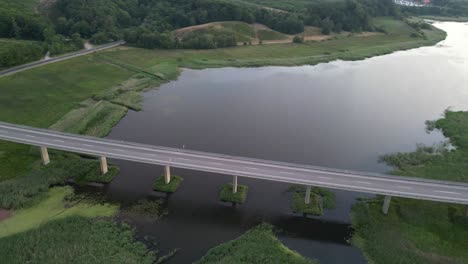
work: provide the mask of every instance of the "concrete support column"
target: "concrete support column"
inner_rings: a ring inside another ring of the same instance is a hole
[[[170,183],[171,179],[170,166],[166,165],[165,168],[165,183],[168,184]]]
[[[387,214],[389,209],[391,198],[391,196],[387,196],[389,195],[385,196],[384,201],[384,203],[382,208],[382,212],[385,214]]]
[[[237,193],[238,189],[238,176],[233,176],[233,193]]]
[[[102,156],[100,158],[100,162],[101,174],[104,175],[108,172],[108,168],[107,161],[106,157]]]
[[[309,204],[310,202],[311,186],[307,186],[306,190],[305,199],[305,204]]]
[[[48,152],[47,147],[40,147],[41,151],[42,160],[44,165],[48,165],[46,164],[50,163],[50,160]]]

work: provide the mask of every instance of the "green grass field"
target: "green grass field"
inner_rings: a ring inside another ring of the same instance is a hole
[[[263,30],[261,29],[257,31],[257,37],[262,40],[282,40],[287,38],[287,36],[279,32],[271,30]]]
[[[389,214],[384,216],[381,212],[382,198],[378,198],[358,203],[354,207],[352,213],[352,221],[355,232],[352,242],[361,249],[371,263],[406,263],[410,264],[445,263],[468,263],[468,218],[465,214],[465,206],[400,198],[392,198]],[[444,133],[457,148],[455,150],[436,153],[429,149],[411,153],[398,153],[387,156],[383,159],[398,168],[392,174],[444,180],[463,181],[468,182],[468,112],[447,112],[444,118],[430,124]]]
[[[197,262],[199,264],[237,264],[260,263],[278,263],[301,264],[313,264],[318,262],[308,259],[295,252],[283,245],[280,240],[277,239],[272,229],[272,226],[268,224],[262,224],[245,233],[237,239],[227,242],[209,250],[206,255]]]
[[[118,210],[118,206],[107,204],[89,204],[85,202],[75,203],[65,201],[65,197],[73,194],[73,189],[70,187],[58,187],[54,188],[51,188],[47,194],[47,198],[42,201],[34,207],[15,211],[13,215],[5,220],[0,222],[0,238],[1,238],[36,228],[49,221],[60,219],[71,216],[80,216],[89,218],[102,217],[109,217],[114,215]]]
[[[85,56],[36,68],[9,76],[0,78],[0,121],[22,124],[44,128],[48,128],[72,110],[79,106],[81,102],[104,90],[117,85],[130,77],[133,73],[98,60],[91,56]],[[29,154],[29,146],[0,142],[0,181],[21,175],[30,170],[32,162],[37,158]]]
[[[388,34],[395,35],[401,35],[408,36],[412,33],[415,33],[416,31],[408,25],[399,20],[393,19],[389,17],[379,17],[373,19],[373,24],[378,27],[382,27]]]

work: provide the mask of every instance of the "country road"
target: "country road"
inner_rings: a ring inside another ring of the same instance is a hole
[[[33,62],[26,64],[17,66],[1,71],[0,72],[0,78],[6,76],[10,75],[33,68],[52,63],[61,61],[72,58],[89,54],[94,52],[103,50],[115,47],[121,45],[125,44],[125,41],[118,41],[114,42],[94,47],[94,48],[79,51],[59,56],[44,60]]]

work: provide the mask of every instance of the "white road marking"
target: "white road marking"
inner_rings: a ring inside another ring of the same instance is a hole
[[[220,166],[225,165],[221,163],[211,162],[209,163],[215,165]]]
[[[454,194],[461,195],[461,193],[448,191],[434,191],[440,193]]]
[[[249,167],[245,167],[243,168],[254,170],[260,170],[257,168]]]
[[[399,188],[410,189],[414,189],[412,187],[404,186],[397,185],[395,186]]]
[[[176,158],[179,160],[192,161],[190,159],[184,158]]]
[[[333,178],[320,176],[316,178],[325,179],[330,180]]]
[[[36,136],[28,135],[26,135],[27,137],[36,138]]]
[[[279,172],[283,174],[293,175],[296,173],[290,172]]]
[[[121,152],[125,152],[125,150],[120,149],[112,148],[112,150]]]
[[[63,143],[65,142],[63,140],[53,139],[53,141]]]
[[[82,144],[87,147],[93,148],[94,146],[86,144]]]
[[[356,181],[356,183],[359,183],[368,185],[372,185],[374,183],[361,181]]]

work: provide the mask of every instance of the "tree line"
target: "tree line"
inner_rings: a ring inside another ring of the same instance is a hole
[[[374,31],[375,29],[371,22],[371,17],[384,16],[392,16],[396,17],[401,16],[398,7],[394,4],[393,0],[358,0],[336,1],[328,1],[324,0],[312,3],[308,8],[304,16],[305,24],[313,26],[321,27],[322,33],[327,34],[334,32],[338,33],[342,31],[356,32],[365,31]]]

